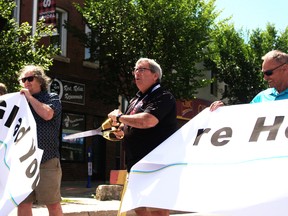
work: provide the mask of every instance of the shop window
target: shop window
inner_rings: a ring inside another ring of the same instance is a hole
[[[66,56],[67,52],[67,30],[64,26],[66,20],[67,22],[68,17],[68,13],[66,11],[59,8],[56,8],[56,31],[51,38],[51,43],[55,45],[53,46],[60,48],[61,50],[61,56],[67,57]]]
[[[61,159],[62,161],[66,161],[83,162],[85,158],[85,139],[83,138],[79,138],[68,140],[64,140],[63,138],[67,135],[75,133],[84,131],[85,129],[85,116],[81,114],[77,114],[73,113],[63,112],[62,116],[62,139],[60,151],[61,153]]]

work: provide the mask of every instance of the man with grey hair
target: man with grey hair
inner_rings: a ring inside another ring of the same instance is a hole
[[[264,78],[268,83],[270,88],[267,89],[259,93],[255,96],[251,102],[252,103],[271,101],[277,100],[288,99],[288,54],[285,53],[278,50],[274,50],[267,53],[267,54],[262,57],[263,62],[262,65],[262,71]]]
[[[255,103],[271,101],[278,100],[288,99],[288,54],[278,50],[272,50],[263,56],[262,59],[263,60],[261,73],[263,74],[264,78],[268,83],[270,88],[262,91],[255,96],[250,103]],[[223,106],[225,104],[221,101],[214,101],[210,106],[210,110],[212,111],[216,110],[219,106]]]
[[[155,148],[176,131],[177,127],[176,114],[176,103],[175,99],[171,93],[161,87],[160,83],[162,76],[162,70],[159,64],[152,59],[144,58],[140,58],[136,63],[135,67],[132,73],[134,77],[136,85],[139,90],[134,98],[130,102],[125,113],[123,113],[117,109],[108,114],[108,117],[113,121],[113,125],[120,125],[119,130],[115,134],[118,139],[124,138],[122,144],[123,144],[126,156],[126,162],[128,173],[130,172],[131,167]],[[161,216],[169,216],[169,210],[163,209],[155,209],[142,207],[135,209],[136,214],[140,216],[156,215]]]

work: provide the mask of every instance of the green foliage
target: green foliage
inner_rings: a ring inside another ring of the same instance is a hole
[[[12,12],[15,6],[15,2],[10,0],[2,0],[0,1],[0,5],[1,17],[2,17],[6,19],[9,19],[7,18],[11,17]]]
[[[286,53],[288,53],[288,45],[287,47],[288,41],[288,25],[285,30],[282,32],[278,32],[277,37],[275,49],[278,49]]]
[[[215,22],[220,12],[215,12],[214,1],[190,0],[91,0],[86,0],[83,6],[75,5],[77,9],[83,16],[93,33],[85,35],[77,33],[78,37],[86,47],[90,48],[91,54],[90,61],[99,60],[100,64],[99,79],[97,83],[98,90],[95,94],[111,103],[117,103],[117,98],[119,94],[129,99],[136,91],[130,71],[139,57],[147,57],[155,59],[162,67],[164,72],[162,84],[173,92],[177,99],[192,99],[200,88],[210,83],[210,80],[203,79],[203,73],[196,65],[201,62],[205,62],[206,69],[211,69],[216,75],[215,80],[226,83],[228,89],[222,94],[223,99],[228,99],[229,104],[248,103],[260,91],[268,86],[260,72],[263,55],[273,49],[279,49],[287,53],[288,27],[283,33],[278,32],[273,24],[268,23],[265,30],[257,29],[245,32],[242,30],[236,31],[233,25],[226,24],[229,18]]]
[[[276,30],[274,25],[268,23],[265,30],[256,29],[246,33],[248,36],[248,41],[243,40],[244,36],[243,30],[236,31],[233,25],[229,25],[225,24],[220,25],[215,29],[213,37],[214,38],[213,43],[210,43],[208,48],[214,55],[207,55],[206,64],[207,67],[212,69],[216,74],[216,79],[221,82],[225,82],[228,87],[226,91],[222,94],[223,99],[228,99],[229,104],[247,103],[251,101],[256,94],[267,87],[267,83],[264,81],[262,73],[261,74],[262,57],[271,50],[276,49],[287,51],[288,29],[279,36],[279,32]]]
[[[17,91],[19,87],[19,84],[17,80],[18,76],[17,75],[18,71],[26,64],[34,64],[43,66],[47,70],[52,64],[52,56],[59,53],[59,49],[53,47],[52,45],[46,46],[40,43],[41,38],[45,35],[45,36],[52,35],[52,26],[46,26],[43,21],[39,21],[36,28],[35,32],[32,36],[32,27],[26,22],[19,25],[12,16],[12,13],[15,6],[14,1],[0,0],[0,15],[6,22],[2,29],[0,33],[0,71],[1,69],[0,77],[0,81],[6,84],[8,88],[9,92]]]
[[[92,33],[83,36],[74,30],[75,34],[91,52],[91,61],[99,60],[100,64],[99,80],[97,81],[98,91],[94,95],[99,95],[101,99],[105,98],[110,103],[117,103],[118,94],[129,100],[134,95],[136,90],[131,73],[135,63],[140,57],[146,57],[154,59],[162,66],[163,72],[163,80],[162,85],[172,91],[177,99],[189,99],[193,98],[199,88],[209,84],[209,80],[203,79],[203,72],[196,67],[196,64],[203,61],[205,49],[211,39],[211,34],[215,19],[218,14],[214,12],[214,0],[207,1],[201,0],[96,0],[86,0],[83,6],[76,4],[74,5],[83,16]]]
[[[211,62],[207,61],[206,66],[211,68],[216,73],[216,77],[218,81],[223,82],[228,86],[227,90],[223,94],[223,98],[228,98],[230,103],[234,104],[241,103],[245,103],[250,100],[249,95],[253,95],[260,90],[254,86],[254,82],[256,79],[259,84],[259,77],[257,73],[257,68],[254,67],[253,55],[252,51],[249,46],[245,43],[243,38],[241,34],[235,30],[233,25],[224,24],[219,26],[215,31],[214,39],[213,43],[209,44],[209,49],[213,51],[213,55],[207,56],[209,60],[213,59]]]

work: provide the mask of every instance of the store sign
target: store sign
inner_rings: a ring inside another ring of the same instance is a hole
[[[179,100],[176,102],[177,108],[177,118],[186,120],[190,120],[207,107],[209,107],[211,103],[211,102],[201,99],[196,99],[192,100]]]
[[[43,19],[46,21],[44,21],[47,25],[51,25],[56,26],[56,0],[39,0],[38,3],[38,13],[39,19],[45,18]]]
[[[51,84],[50,83],[49,90],[50,92],[54,92],[58,94],[62,102],[70,103],[75,104],[85,105],[85,84],[84,84],[73,82],[62,80],[54,79]]]
[[[85,129],[85,115],[72,113],[63,112],[62,115],[62,134],[61,155],[61,160],[70,161],[83,161],[84,159],[84,151],[85,153],[84,144],[84,138],[77,138],[73,139],[65,140],[62,138],[64,137],[71,134],[84,131]]]
[[[79,144],[83,144],[84,142],[84,137],[75,139],[65,140],[63,138],[64,137],[71,134],[84,131],[85,129],[85,116],[81,114],[77,114],[69,113],[64,112],[62,115],[63,115],[62,125],[62,142],[72,143]]]

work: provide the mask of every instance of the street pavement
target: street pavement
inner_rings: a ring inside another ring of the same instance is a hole
[[[67,182],[62,182],[61,191],[62,198],[62,202],[61,202],[64,215],[67,216],[93,216],[97,214],[97,216],[108,216],[117,215],[117,211],[120,205],[120,201],[118,200],[106,201],[102,201],[96,200],[95,195],[97,186],[102,183],[96,182],[92,182],[87,188],[87,182],[81,181],[71,181]],[[33,205],[33,216],[49,216],[47,208],[43,205]],[[11,216],[17,216],[17,207],[8,215]]]
[[[95,198],[96,189],[98,185],[103,183],[96,182],[92,182],[87,188],[87,182],[79,181],[62,182],[61,190],[62,198],[62,207],[64,216],[116,216],[120,205],[120,201],[118,200],[100,201]],[[48,211],[46,207],[41,205],[33,205],[33,216],[49,216]],[[176,216],[215,216],[217,215],[207,214],[188,213],[176,212],[171,212],[171,215]],[[17,207],[8,215],[11,216],[17,216]],[[134,210],[127,212],[127,216],[135,216]]]

